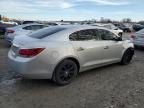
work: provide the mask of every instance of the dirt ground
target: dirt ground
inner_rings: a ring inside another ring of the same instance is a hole
[[[129,65],[124,66],[117,64],[115,64],[100,68],[91,70],[80,74],[78,76],[72,83],[66,86],[58,86],[49,80],[32,80],[24,79],[14,72],[9,66],[7,62],[7,54],[10,47],[6,44],[4,40],[0,39],[0,108],[144,108],[144,50],[136,50],[135,55],[132,61]]]

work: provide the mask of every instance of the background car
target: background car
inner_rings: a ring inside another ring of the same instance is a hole
[[[127,24],[119,23],[114,23],[115,26],[119,28],[125,32],[132,32],[133,29],[131,24]]]
[[[35,23],[39,23],[36,21],[24,21],[20,24],[28,24]]]
[[[144,29],[143,29],[139,31],[134,34],[131,35],[131,37],[136,48],[137,47],[143,47],[144,49]]]
[[[125,65],[130,63],[131,60],[134,53],[133,43],[129,41],[122,41],[121,37],[120,37],[107,29],[95,26],[52,26],[54,27],[45,28],[23,37],[16,37],[10,50],[8,55],[10,64],[15,70],[17,72],[21,74],[26,78],[39,79],[53,79],[53,81],[60,85],[64,85],[68,84],[76,77],[79,72],[81,72],[98,67],[114,63],[120,62]]]
[[[4,37],[6,41],[10,42],[8,43],[12,43],[12,42],[14,38],[14,37],[18,36],[22,36],[33,32],[34,31],[41,29],[48,26],[45,25],[43,24],[31,23],[33,24],[26,24],[13,27],[9,28],[6,29],[6,32]]]
[[[14,25],[18,25],[18,23],[13,21],[0,21],[0,23],[5,24]]]
[[[121,37],[122,37],[123,33],[123,30],[119,29],[119,28],[112,24],[92,24],[90,25],[95,26],[104,27],[110,30]]]
[[[122,37],[123,33],[123,30],[119,29],[119,28],[112,24],[104,24],[103,27],[105,27],[111,30],[118,35]]]
[[[144,29],[144,25],[138,24],[134,24],[133,26],[133,30],[138,31],[142,29]]]
[[[54,22],[48,22],[45,24],[53,26],[57,26],[58,24]]]
[[[17,25],[17,23],[15,22],[8,22],[0,21],[0,37],[3,38],[4,38],[3,35],[5,34],[7,26],[8,27],[12,27]]]

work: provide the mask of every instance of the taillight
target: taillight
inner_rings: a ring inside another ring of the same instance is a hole
[[[21,49],[19,50],[19,54],[20,56],[31,57],[35,56],[42,52],[45,48],[34,48],[32,49]]]
[[[9,29],[8,28],[7,33],[14,33],[15,31],[11,29]]]

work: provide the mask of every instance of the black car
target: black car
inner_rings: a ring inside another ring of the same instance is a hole
[[[39,23],[36,21],[23,21],[22,24],[26,24],[35,23]]]
[[[135,24],[134,23],[133,28],[135,31],[140,31],[138,30],[144,29],[144,25],[139,24]]]

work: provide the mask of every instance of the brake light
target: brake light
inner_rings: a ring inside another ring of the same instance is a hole
[[[14,33],[15,31],[11,29],[9,29],[8,28],[7,33]]]
[[[45,48],[34,48],[32,49],[20,49],[19,52],[20,57],[21,56],[32,57],[37,55],[42,52]]]

